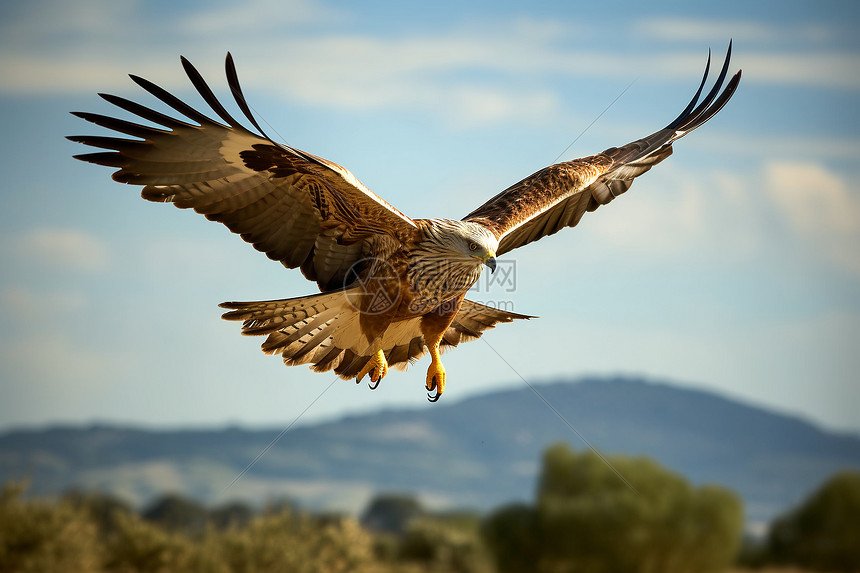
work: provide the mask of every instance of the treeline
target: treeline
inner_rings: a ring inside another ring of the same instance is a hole
[[[55,500],[27,499],[22,484],[7,484],[0,494],[0,572],[81,571],[111,573],[159,572],[220,573],[291,572],[425,572],[502,573],[519,571],[600,573],[617,571],[666,573],[723,571],[736,561],[742,536],[742,504],[735,494],[716,486],[694,487],[679,476],[644,458],[611,457],[609,461],[632,485],[625,484],[599,457],[557,445],[546,450],[534,503],[505,506],[485,516],[468,513],[430,513],[412,496],[384,495],[373,500],[359,520],[341,515],[310,515],[287,503],[273,504],[258,512],[242,502],[209,508],[177,495],[166,495],[138,513],[118,499],[95,493],[71,492]],[[746,565],[791,564],[822,571],[860,571],[860,473],[835,476],[804,504],[776,521],[767,540],[742,552]]]
[[[798,566],[817,571],[848,573],[860,572],[860,473],[846,471],[833,476],[796,508],[779,517],[772,523],[766,539],[745,548],[740,559],[744,564],[756,567],[771,565]]]

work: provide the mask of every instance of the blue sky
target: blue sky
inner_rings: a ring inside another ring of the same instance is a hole
[[[855,182],[860,170],[860,48],[858,8],[850,2],[722,2],[706,8],[683,2],[552,3],[442,2],[421,9],[404,4],[312,1],[182,2],[87,1],[7,3],[0,7],[0,155],[5,182],[0,190],[0,428],[61,422],[119,421],[152,426],[288,424],[328,387],[334,377],[284,365],[259,351],[260,340],[240,337],[237,325],[220,320],[219,302],[310,295],[315,287],[198,215],[139,199],[139,189],[110,181],[110,170],[72,160],[83,149],[62,136],[98,131],[67,111],[114,112],[95,92],[108,92],[153,104],[125,75],[140,74],[202,107],[178,65],[180,53],[192,60],[226,101],[223,55],[232,50],[249,102],[268,130],[290,144],[339,162],[380,195],[412,217],[461,217],[513,182],[550,163],[632,82],[630,89],[562,156],[569,160],[644,136],[674,119],[694,92],[710,47],[719,65],[729,38],[735,39],[732,71],[743,67],[744,78],[734,99],[711,123],[676,144],[674,156],[638,180],[627,195],[583,219],[580,226],[514,252],[516,285],[480,283],[474,297],[542,318],[499,328],[443,357],[450,377],[445,402],[497,388],[519,387],[523,383],[493,352],[498,351],[530,382],[585,375],[639,375],[712,390],[759,405],[800,415],[828,428],[860,432],[860,191]],[[426,358],[405,373],[391,372],[377,391],[339,380],[304,414],[303,422],[394,406],[425,407]]]

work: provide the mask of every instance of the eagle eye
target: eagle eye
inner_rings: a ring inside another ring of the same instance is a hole
[[[478,246],[477,243],[473,242],[470,242],[469,245],[469,250],[472,251],[476,251],[478,250]]]

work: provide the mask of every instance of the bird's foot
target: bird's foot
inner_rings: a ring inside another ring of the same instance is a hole
[[[387,373],[388,369],[388,365],[383,351],[379,350],[368,362],[358,374],[356,378],[356,384],[360,383],[364,376],[369,374],[370,378],[369,389],[376,389],[381,381]]]
[[[438,401],[444,391],[445,387],[446,372],[440,360],[435,356],[427,372],[426,385],[428,392],[428,401],[433,402]],[[435,394],[429,393],[435,390]]]

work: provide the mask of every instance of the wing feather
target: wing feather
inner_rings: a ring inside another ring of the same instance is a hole
[[[511,312],[492,307],[466,299],[464,299],[458,311],[444,335],[442,341],[442,346],[456,346],[461,342],[466,342],[479,338],[485,330],[494,328],[496,324],[511,322],[516,319],[530,319],[536,317]]]
[[[725,105],[737,89],[742,73],[737,72],[723,89],[731,56],[731,42],[722,69],[713,87],[700,103],[699,100],[707,80],[711,59],[709,54],[705,72],[695,95],[680,115],[664,128],[648,136],[618,148],[610,148],[597,155],[553,165],[539,171],[505,190],[468,215],[463,219],[483,224],[496,234],[499,239],[498,255],[555,233],[563,228],[576,226],[585,212],[595,210],[629,189],[634,179],[672,154],[672,143],[705,123]]]
[[[181,120],[119,96],[100,94],[108,103],[158,126],[154,127],[95,113],[73,112],[77,117],[135,139],[101,136],[70,136],[70,140],[106,151],[76,155],[78,159],[119,169],[112,176],[116,181],[143,186],[142,197],[150,201],[171,202],[178,207],[192,209],[224,225],[261,251],[290,268],[299,268],[324,291],[342,287],[350,267],[362,256],[373,256],[380,249],[386,252],[405,241],[418,228],[413,221],[366,188],[343,166],[274,141],[265,134],[252,114],[241,90],[232,57],[228,52],[225,66],[228,84],[236,104],[258,133],[248,130],[228,112],[193,65],[185,57],[180,60],[193,86],[222,123],[191,107],[156,84],[135,75],[129,76],[136,84],[182,116]]]

